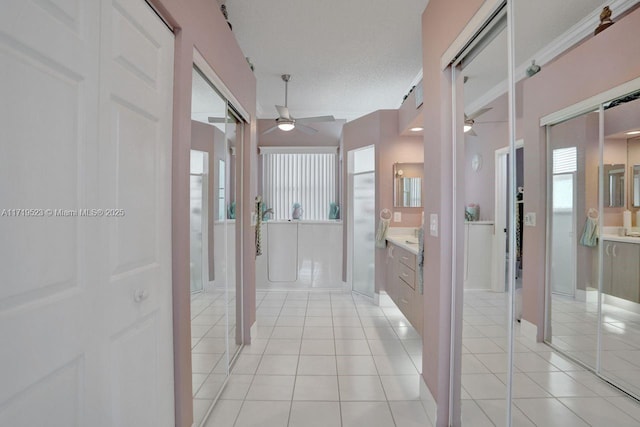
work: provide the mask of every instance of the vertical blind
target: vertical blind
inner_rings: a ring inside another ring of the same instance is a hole
[[[263,199],[267,208],[272,208],[274,212],[273,218],[282,220],[291,219],[294,204],[299,203],[303,210],[302,219],[311,220],[327,220],[329,216],[330,203],[336,202],[336,187],[337,183],[336,168],[336,152],[318,152],[282,152],[261,150],[263,171]]]

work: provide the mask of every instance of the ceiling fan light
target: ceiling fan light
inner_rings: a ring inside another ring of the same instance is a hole
[[[410,131],[415,132],[419,132],[424,130],[423,127],[414,127],[410,129]]]
[[[278,124],[278,128],[283,131],[290,131],[294,129],[295,125],[293,123],[289,123],[288,122],[284,123],[280,123]]]
[[[465,123],[463,128],[464,132],[465,133],[469,132],[472,128],[472,125],[471,124],[467,124]]]

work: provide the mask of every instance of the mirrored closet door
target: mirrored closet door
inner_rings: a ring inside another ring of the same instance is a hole
[[[196,426],[201,425],[221,391],[229,375],[230,368],[241,347],[242,340],[241,313],[241,278],[237,273],[240,231],[236,225],[238,206],[237,166],[241,161],[236,159],[242,151],[237,149],[242,142],[244,123],[232,107],[200,69],[194,67],[193,74],[191,144],[191,304],[192,358],[194,409],[194,421]]]
[[[547,288],[547,327],[545,339],[554,347],[587,367],[612,384],[635,397],[640,397],[640,282],[640,215],[634,199],[638,187],[637,166],[640,162],[640,152],[636,135],[640,135],[640,81],[637,89],[591,107],[588,111],[547,127],[550,201],[548,233],[549,277]]]

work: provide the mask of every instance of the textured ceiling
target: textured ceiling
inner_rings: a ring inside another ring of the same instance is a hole
[[[275,118],[277,114],[274,104],[284,105],[284,84],[279,75],[287,73],[292,75],[289,87],[289,107],[293,117],[300,117],[333,114],[336,118],[351,120],[379,109],[395,109],[399,107],[403,97],[422,68],[421,39],[421,15],[429,0],[406,0],[399,2],[384,0],[273,0],[269,1],[227,0],[226,5],[234,33],[244,53],[254,65],[258,88],[258,118]]]

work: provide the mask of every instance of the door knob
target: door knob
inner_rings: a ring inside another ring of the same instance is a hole
[[[149,294],[146,290],[140,289],[138,289],[134,291],[134,301],[138,303],[148,298]]]

